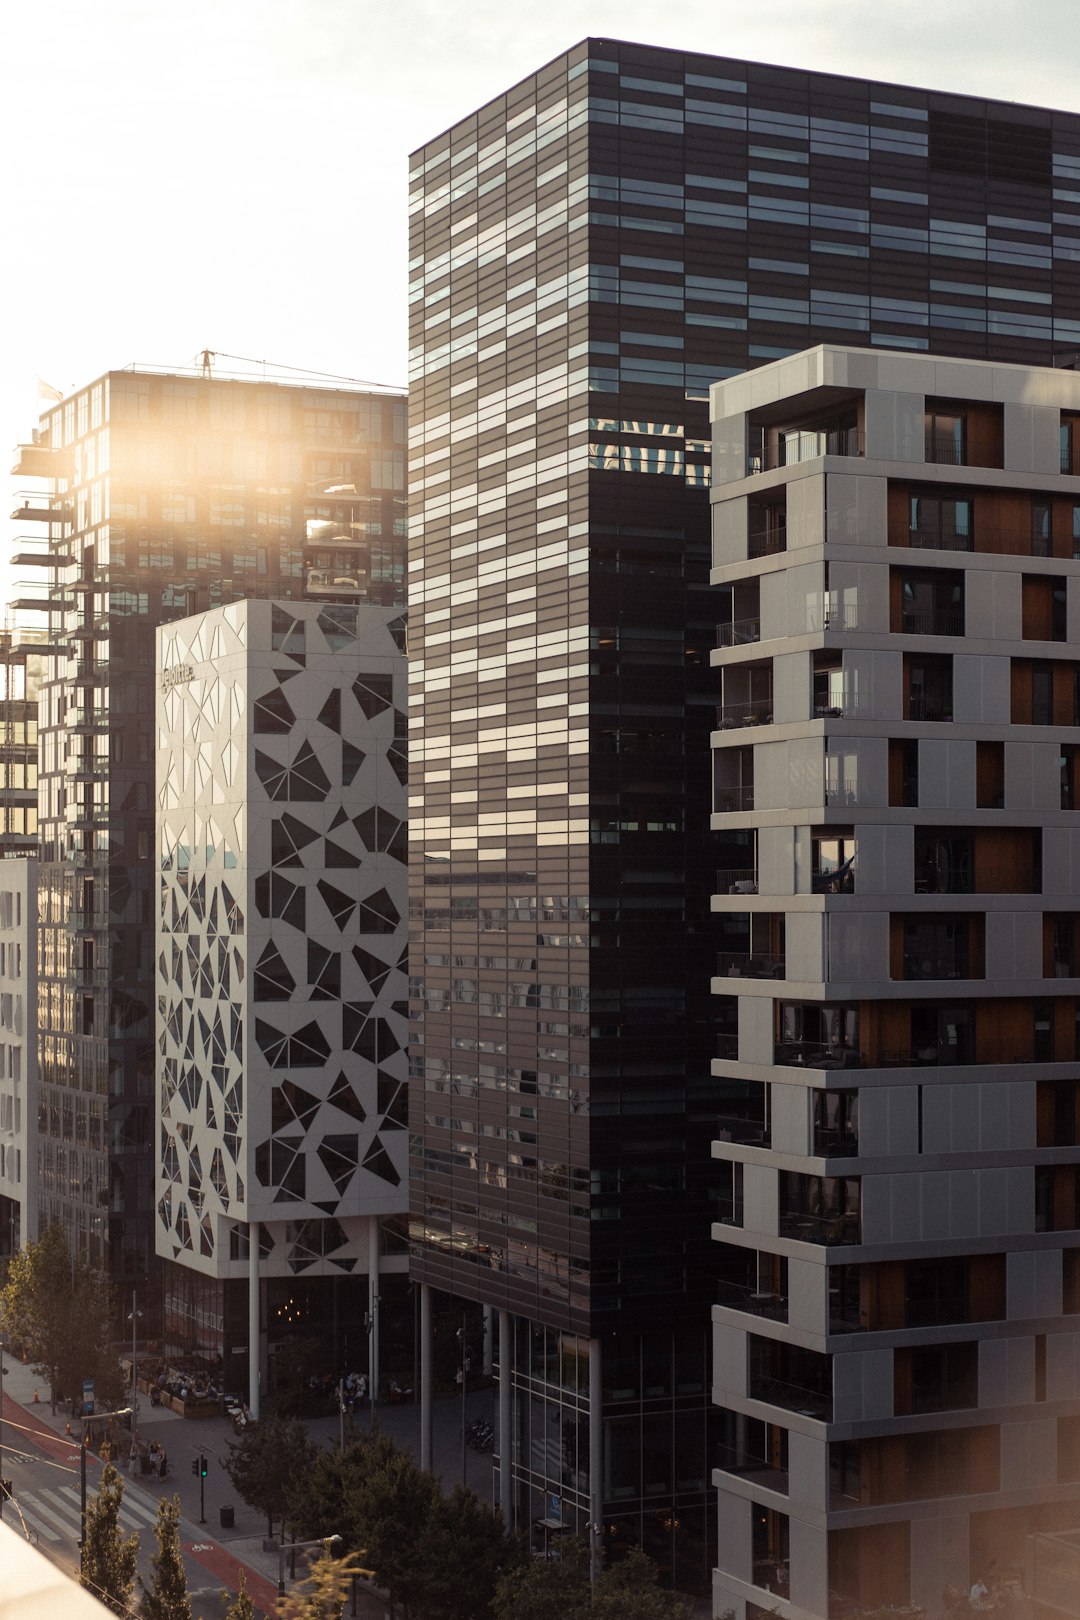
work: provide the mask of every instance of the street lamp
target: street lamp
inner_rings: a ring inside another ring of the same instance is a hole
[[[334,1534],[327,1537],[303,1542],[293,1542],[290,1547],[290,1553],[295,1557],[295,1552],[320,1547],[327,1555],[332,1547],[338,1547],[343,1543],[340,1535]],[[280,1600],[285,1598],[285,1552],[284,1535],[278,1545],[279,1561],[279,1574],[278,1593]]]
[[[461,1386],[461,1438],[462,1483],[467,1483],[466,1418],[467,1377],[470,1365],[467,1347],[466,1326],[466,1312],[462,1311],[462,1325],[456,1333],[460,1348],[460,1364],[458,1375]]]
[[[377,1319],[381,1296],[374,1293],[371,1297],[371,1309],[364,1314],[364,1325],[368,1340],[368,1377],[370,1408],[370,1424],[374,1429],[375,1413],[377,1370],[373,1364],[373,1347],[378,1341],[374,1336],[377,1325]]]
[[[132,1376],[131,1380],[132,1392],[132,1431],[133,1445],[137,1442],[138,1426],[137,1371],[136,1331],[138,1322],[141,1318],[143,1313],[137,1310],[136,1297],[136,1291],[133,1287],[132,1294],[132,1308],[128,1318],[132,1325]]]

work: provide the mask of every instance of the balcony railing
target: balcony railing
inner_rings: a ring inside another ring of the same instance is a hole
[[[978,977],[970,972],[970,964],[966,955],[951,954],[944,956],[938,955],[926,956],[905,954],[903,965],[903,977],[905,981],[958,980]]]
[[[907,718],[913,721],[926,722],[951,722],[953,717],[951,697],[940,696],[918,692],[911,692],[909,699],[909,710]]]
[[[759,642],[761,636],[761,617],[754,617],[717,624],[717,646],[722,648],[749,645]]]
[[[781,1210],[779,1218],[779,1236],[808,1243],[835,1245],[856,1245],[861,1243],[861,1222],[858,1214],[816,1214]]]
[[[966,464],[966,447],[962,437],[958,440],[952,433],[928,431],[925,438],[925,460],[929,463],[940,465],[962,466]]]
[[[971,552],[974,548],[974,537],[972,531],[949,530],[936,527],[910,527],[907,531],[907,543],[909,548]]]
[[[817,1420],[831,1421],[833,1404],[831,1393],[797,1384],[774,1376],[751,1372],[749,1394],[751,1399],[777,1406]]]
[[[853,691],[851,692],[831,692],[815,695],[813,702],[814,718],[851,718],[870,713],[870,704],[868,695]]]
[[[838,631],[850,631],[858,628],[858,612],[856,603],[836,604],[823,604],[819,602],[807,608],[807,630],[811,632]]]
[[[771,695],[767,697],[720,705],[717,710],[717,729],[731,729],[772,723],[774,717],[773,700]]]
[[[758,873],[756,868],[734,868],[730,869],[717,869],[715,879],[716,885],[715,892],[719,894],[756,894],[758,890]]]
[[[769,1126],[764,1120],[742,1115],[724,1115],[716,1117],[714,1140],[754,1146],[769,1147],[771,1139]]]
[[[738,1061],[738,1034],[718,1033],[715,1038],[716,1042],[716,1058],[725,1061]]]
[[[947,608],[922,611],[908,610],[901,614],[901,631],[906,634],[944,636],[962,636],[964,632],[964,614],[961,608]]]
[[[798,464],[828,455],[858,457],[864,454],[864,436],[854,427],[828,429],[784,429],[777,444],[749,453],[747,463],[747,473],[751,476],[767,470]]]
[[[753,560],[786,552],[786,528],[770,527],[751,529],[748,534],[748,559]]]
[[[811,892],[818,894],[851,894],[855,892],[855,873],[853,864],[847,863],[832,872],[813,872],[811,878]]]
[[[834,1158],[853,1158],[859,1155],[858,1132],[848,1127],[837,1127],[816,1126],[813,1133],[813,1155],[817,1157]]]
[[[737,1476],[749,1482],[783,1494],[788,1494],[788,1470],[772,1466],[763,1458],[749,1457],[736,1447],[721,1444],[717,1449],[716,1466],[726,1472]]]
[[[770,1291],[756,1290],[750,1285],[721,1280],[718,1284],[716,1302],[720,1305],[779,1322],[786,1322],[788,1318],[788,1298]]]
[[[785,956],[781,954],[737,952],[723,952],[716,955],[716,975],[768,979],[782,979],[785,973]]]
[[[730,787],[716,787],[715,792],[715,813],[724,814],[754,810],[754,784],[745,784]]]
[[[862,1052],[853,1048],[837,1048],[824,1043],[805,1041],[778,1041],[774,1047],[774,1064],[786,1066],[828,1068],[861,1068],[864,1062]]]

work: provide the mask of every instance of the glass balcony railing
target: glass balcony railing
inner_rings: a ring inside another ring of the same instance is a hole
[[[760,617],[754,617],[717,624],[717,646],[721,648],[756,644],[761,638],[761,624]]]
[[[717,729],[731,729],[772,723],[774,718],[773,697],[769,695],[761,698],[722,704],[717,709]]]
[[[719,894],[756,894],[758,890],[758,874],[756,868],[730,868],[728,869],[717,869],[715,879],[715,892]]]
[[[750,811],[754,809],[754,784],[742,784],[737,786],[717,787],[714,794],[714,809],[716,813],[723,814]]]
[[[716,976],[782,979],[785,973],[785,955],[757,952],[723,952],[716,955]]]

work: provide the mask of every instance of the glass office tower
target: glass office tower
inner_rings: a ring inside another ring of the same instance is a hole
[[[1080,347],[1080,119],[1071,115],[604,40],[581,43],[414,153],[411,166],[410,639],[412,694],[413,1268],[420,1281],[499,1309],[504,1396],[500,1502],[539,1536],[602,1522],[607,1542],[638,1538],[688,1585],[708,1579],[707,1324],[716,1278],[707,1236],[718,1190],[709,1151],[730,1088],[709,1074],[718,1023],[709,996],[713,868],[742,869],[745,850],[709,847],[707,763],[716,692],[707,665],[719,612],[707,592],[708,383],[827,339],[888,348],[1044,363]]]
[[[356,599],[392,605],[403,600],[406,527],[404,492],[405,400],[395,395],[131,370],[110,372],[45,413],[32,443],[20,449],[20,474],[49,480],[49,493],[31,506],[50,533],[49,636],[58,649],[47,664],[40,705],[40,1219],[62,1221],[71,1242],[127,1285],[145,1279],[153,1262],[154,1131],[154,630],[158,624],[245,597]]]

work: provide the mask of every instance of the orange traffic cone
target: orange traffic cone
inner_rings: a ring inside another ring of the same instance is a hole
[[[35,1389],[32,1404],[40,1404],[39,1394],[37,1389]]]
[[[65,1432],[69,1438],[72,1434],[72,1430],[70,1421],[66,1421]]]

